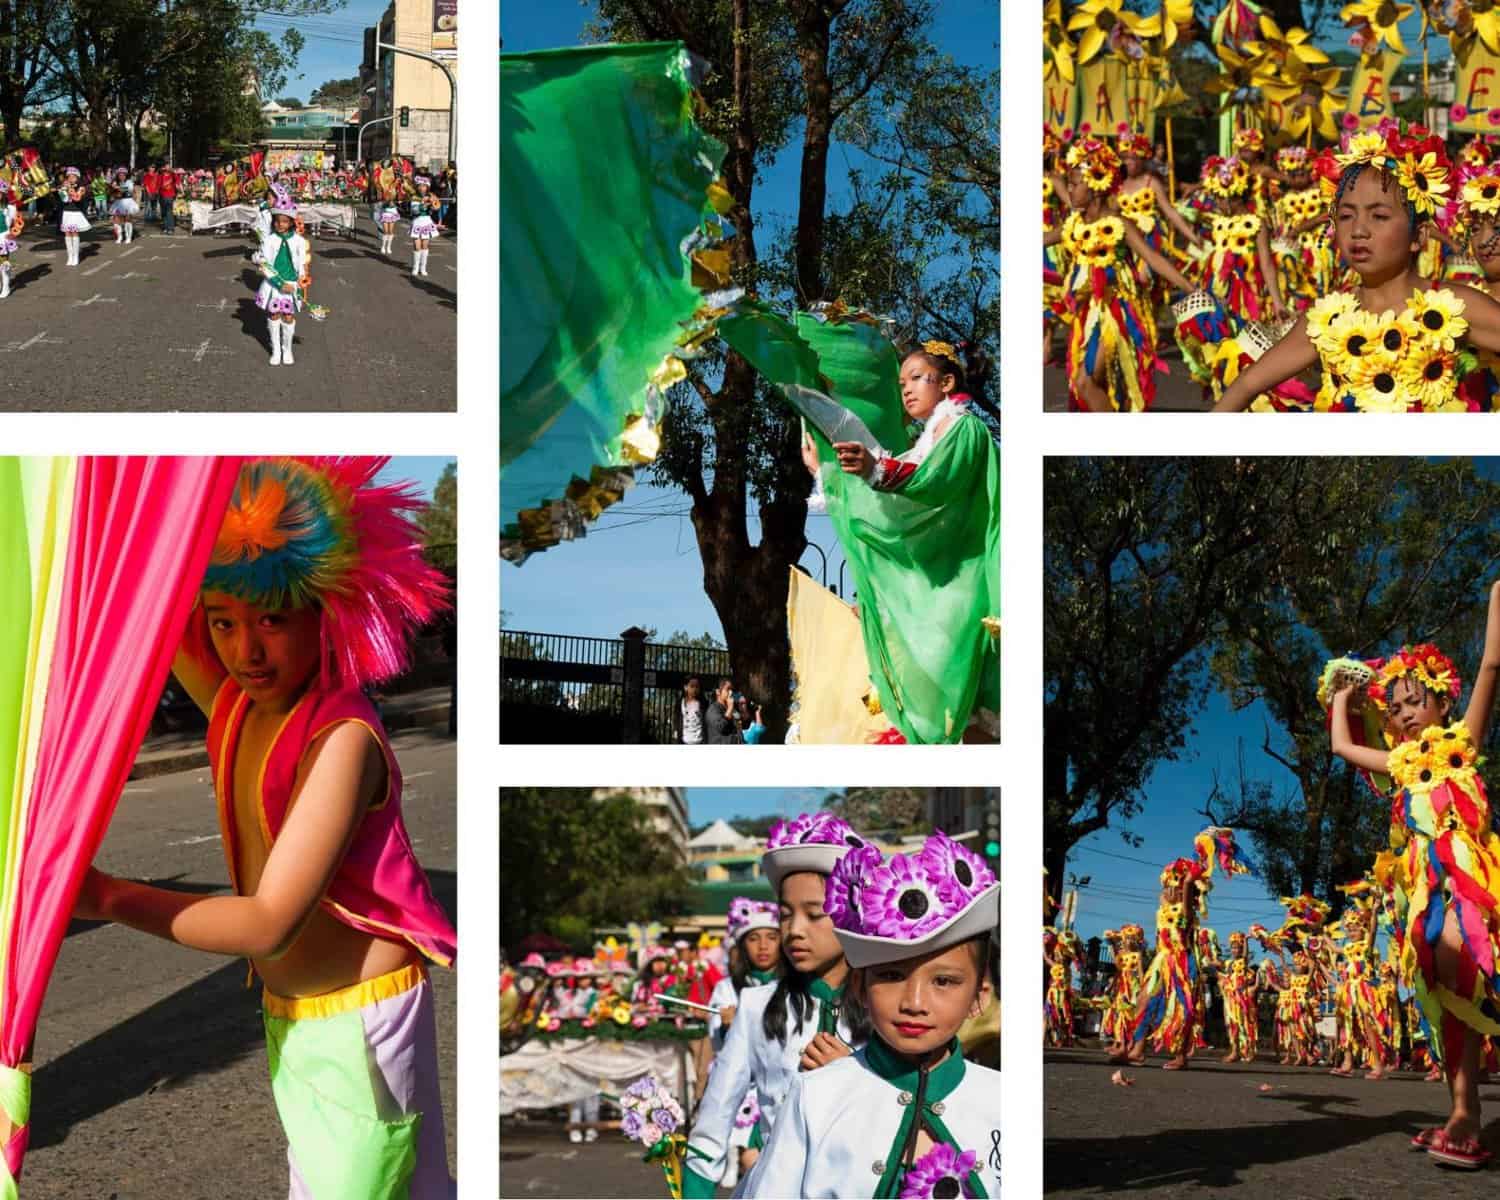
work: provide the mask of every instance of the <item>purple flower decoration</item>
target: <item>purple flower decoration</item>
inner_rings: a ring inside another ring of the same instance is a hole
[[[795,845],[816,844],[846,845],[857,849],[867,844],[844,820],[828,812],[820,812],[812,814],[801,814],[789,822],[777,822],[770,830],[767,846],[768,851]]]
[[[881,867],[884,858],[875,846],[865,845],[843,856],[835,866],[827,881],[825,892],[825,911],[834,923],[835,927],[858,933],[864,932],[861,897],[871,872]]]
[[[625,1110],[622,1120],[622,1132],[628,1137],[632,1139],[638,1138],[645,1123],[638,1112],[631,1110]]]
[[[658,1087],[654,1078],[646,1075],[626,1089],[625,1095],[644,1099],[655,1095]]]
[[[963,1198],[972,1196],[966,1182],[977,1161],[977,1152],[969,1151],[960,1154],[954,1146],[940,1144],[915,1162],[906,1174],[899,1196],[902,1200],[924,1200],[928,1198]]]
[[[741,1129],[754,1127],[761,1115],[757,1093],[752,1089],[746,1096],[735,1117],[735,1127]]]
[[[911,941],[917,940],[939,927],[965,903],[955,884],[931,877],[920,859],[897,854],[886,867],[872,870],[861,892],[860,898],[862,934]]]
[[[923,861],[934,878],[952,880],[961,890],[967,899],[971,900],[996,882],[994,874],[979,856],[941,832],[934,832],[915,856]]]
[[[665,1133],[671,1133],[676,1130],[678,1122],[676,1116],[670,1111],[664,1108],[656,1108],[651,1115],[652,1122],[656,1125]]]

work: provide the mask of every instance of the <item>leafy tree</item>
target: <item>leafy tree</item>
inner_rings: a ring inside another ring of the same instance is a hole
[[[841,793],[832,793],[824,802],[824,809],[841,817],[858,830],[873,834],[877,832],[898,835],[929,828],[925,820],[930,789],[921,788],[871,787],[852,787]]]
[[[1277,585],[1258,608],[1229,624],[1211,659],[1213,678],[1238,710],[1260,701],[1273,722],[1263,733],[1256,762],[1294,782],[1279,789],[1241,759],[1235,778],[1204,806],[1208,815],[1251,833],[1269,884],[1290,891],[1310,891],[1338,904],[1337,885],[1357,879],[1386,845],[1389,807],[1331,753],[1323,714],[1313,688],[1324,663],[1334,656],[1376,657],[1404,644],[1435,640],[1454,658],[1464,679],[1470,678],[1481,656],[1488,587],[1500,569],[1500,529],[1490,517],[1500,503],[1500,484],[1479,476],[1471,460],[1359,459],[1319,460],[1317,510],[1288,514]]]
[[[447,463],[435,485],[431,501],[420,513],[418,523],[423,532],[424,552],[429,562],[456,578],[457,566],[457,488],[456,463]]]
[[[299,110],[305,107],[303,103],[299,98],[290,96],[276,98],[276,103],[284,108],[294,110]]]
[[[590,788],[510,788],[501,790],[499,874],[505,881],[505,899],[500,912],[500,942],[511,954],[524,937],[541,929],[577,937],[580,921],[591,927],[674,917],[688,911],[692,877],[669,842],[651,826],[644,809],[627,794],[596,796]]]
[[[360,80],[357,76],[347,78],[327,80],[312,93],[308,102],[314,106],[341,108],[351,108],[357,105],[360,97]]]
[[[51,56],[44,43],[44,34],[58,35],[61,9],[49,0],[0,0],[0,120],[3,124],[3,141],[9,147],[21,142],[21,119],[25,112],[51,103],[61,95],[61,85]]]
[[[1044,863],[1055,891],[1062,884],[1068,852],[1081,838],[1136,815],[1143,801],[1142,784],[1160,762],[1176,760],[1186,749],[1189,725],[1203,703],[1208,655],[1217,636],[1241,613],[1246,625],[1284,577],[1286,542],[1321,514],[1319,480],[1328,460],[1181,458],[1058,459],[1044,465],[1044,745],[1043,749]]]
[[[734,282],[791,308],[831,299],[896,314],[904,329],[973,327],[976,297],[991,295],[995,276],[966,261],[953,268],[954,287],[913,286],[943,257],[950,209],[930,208],[934,237],[920,243],[908,223],[914,180],[858,178],[855,198],[846,210],[830,209],[828,169],[837,139],[876,126],[877,110],[931,80],[939,57],[924,34],[933,6],[925,0],[792,0],[775,6],[747,0],[600,0],[592,37],[622,41],[678,39],[712,68],[701,86],[707,130],[727,145],[723,175],[733,203],[729,216],[736,235],[729,245]],[[653,472],[689,493],[707,594],[721,618],[739,682],[766,705],[768,741],[782,740],[792,687],[784,595],[789,570],[806,551],[806,500],[812,483],[800,459],[800,424],[737,354],[707,355],[669,396],[663,448]],[[759,175],[794,138],[801,138],[796,218],[780,228],[762,212],[756,190]],[[994,109],[983,109],[986,91],[975,90],[965,111],[965,148],[988,146]],[[973,330],[976,344],[994,333],[999,317],[992,304],[979,303],[989,323]],[[760,516],[760,540],[752,544],[748,520],[752,500]],[[978,183],[944,175],[944,186],[973,189]],[[945,314],[941,322],[927,315],[924,304]]]

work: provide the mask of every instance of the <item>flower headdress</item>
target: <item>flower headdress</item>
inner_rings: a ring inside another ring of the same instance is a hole
[[[1487,143],[1476,137],[1463,145],[1457,153],[1456,160],[1459,166],[1468,167],[1485,167],[1491,162],[1491,149]]]
[[[1231,932],[1228,939],[1231,948],[1238,946],[1243,946],[1247,944],[1246,933],[1237,930]]]
[[[898,1200],[919,1200],[939,1196],[971,1197],[970,1184],[979,1156],[975,1150],[960,1151],[957,1147],[944,1142],[937,1142],[929,1152],[916,1160],[904,1176]]]
[[[321,684],[325,689],[359,688],[397,676],[408,666],[410,639],[450,601],[446,577],[422,559],[421,532],[411,519],[422,503],[408,486],[372,483],[388,460],[384,457],[255,458],[244,463],[201,585],[268,609],[317,607],[321,616]],[[195,607],[184,648],[204,662],[217,663],[201,603]]]
[[[1203,878],[1205,868],[1195,859],[1178,858],[1166,866],[1160,874],[1159,881],[1163,891],[1177,891],[1188,881],[1197,882]]]
[[[851,966],[860,967],[914,957],[966,941],[994,929],[999,919],[999,881],[978,855],[937,831],[915,853],[894,855],[887,861],[876,847],[866,845],[845,855],[835,867],[826,885],[825,908]]]
[[[1119,933],[1121,939],[1128,942],[1133,940],[1139,942],[1144,941],[1145,931],[1141,925],[1133,923],[1129,923],[1121,926]]]
[[[937,340],[929,340],[921,343],[921,348],[925,353],[939,357],[946,358],[953,361],[957,361],[958,352],[954,345],[945,341]]]
[[[1412,676],[1429,692],[1457,700],[1461,691],[1461,679],[1453,662],[1432,643],[1425,643],[1414,646],[1405,646],[1377,667],[1375,678],[1368,687],[1368,695],[1381,710],[1387,708],[1390,688],[1396,681],[1408,675]]]
[[[1211,195],[1225,199],[1231,199],[1242,195],[1248,190],[1251,178],[1248,166],[1238,157],[1227,158],[1215,155],[1207,158],[1203,164],[1200,177],[1203,189]]]
[[[1452,167],[1442,140],[1422,125],[1411,125],[1387,118],[1373,127],[1346,134],[1336,159],[1342,173],[1361,165],[1372,166],[1394,179],[1419,217],[1434,217],[1445,229],[1451,220],[1454,198],[1451,194],[1450,178]]]
[[[1310,155],[1307,147],[1299,145],[1284,146],[1278,150],[1276,156],[1277,167],[1284,171],[1297,172],[1306,169],[1309,161]]]
[[[731,902],[728,912],[727,935],[730,943],[737,944],[749,931],[762,928],[779,929],[779,908],[774,903],[736,896]]]
[[[1477,215],[1500,216],[1500,172],[1485,170],[1467,178],[1462,185],[1461,200],[1465,214],[1470,217]]]
[[[1088,187],[1091,191],[1107,193],[1115,188],[1120,178],[1121,166],[1118,154],[1107,143],[1091,136],[1073,142],[1068,151],[1065,159],[1067,168],[1083,170]]]
[[[297,208],[290,191],[285,185],[278,183],[271,185],[270,190],[272,197],[271,211],[273,215],[287,215],[296,218]]]
[[[1044,156],[1050,157],[1060,152],[1063,144],[1062,140],[1055,130],[1049,125],[1044,125],[1042,144]]]
[[[430,178],[424,174],[416,174],[413,179],[414,186],[430,186],[431,182]]]
[[[1265,143],[1265,137],[1263,131],[1257,128],[1242,128],[1236,132],[1233,138],[1233,148],[1236,152],[1245,151],[1253,152],[1263,150]]]
[[[1127,155],[1144,158],[1152,157],[1153,149],[1151,141],[1142,131],[1128,131],[1121,134],[1118,139],[1118,152],[1123,156]]]
[[[828,876],[845,853],[867,847],[867,841],[855,832],[845,820],[827,812],[821,811],[813,814],[801,814],[790,821],[778,821],[771,827],[765,852],[762,857],[762,872],[779,895],[782,880],[790,874],[810,871]]]

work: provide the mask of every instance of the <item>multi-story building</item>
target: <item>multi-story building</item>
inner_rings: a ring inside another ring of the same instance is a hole
[[[378,49],[376,42],[437,57],[457,79],[457,0],[392,0],[376,27],[366,28],[360,73],[361,93],[360,119],[365,126],[359,152],[363,158],[384,158],[393,154],[410,156],[420,168],[437,169],[448,163],[454,97],[444,72],[433,63],[388,49]],[[409,122],[403,127],[399,118],[404,108]]]
[[[623,794],[630,796],[646,810],[654,827],[669,840],[680,860],[685,864],[689,859],[689,835],[688,810],[684,789],[663,787],[597,788],[594,794],[598,797]]]

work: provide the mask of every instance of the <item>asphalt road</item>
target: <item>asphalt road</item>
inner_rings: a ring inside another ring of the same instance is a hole
[[[639,1144],[616,1131],[601,1131],[597,1143],[570,1144],[563,1122],[505,1119],[500,1122],[500,1194],[505,1197],[592,1197],[626,1200],[631,1197],[658,1200],[669,1192],[660,1167],[642,1162]]]
[[[36,1042],[31,1144],[22,1181],[26,1200],[262,1200],[287,1194],[286,1146],[270,1091],[257,989],[246,989],[246,962],[209,956],[117,926],[74,923],[64,943],[40,1018]],[[206,892],[227,891],[228,885],[209,772],[202,768],[129,784],[98,860],[105,871]],[[417,854],[450,916],[456,911],[456,743],[429,731],[413,731],[393,739],[406,782],[402,808]],[[450,1167],[455,1159],[456,974],[432,970]]]
[[[116,245],[108,221],[96,221],[83,238],[80,266],[68,268],[61,237],[54,228],[30,223],[12,260],[12,295],[0,303],[0,411],[454,411],[456,403],[456,323],[457,253],[453,237],[432,242],[428,278],[410,276],[410,241],[399,231],[390,260],[378,256],[378,235],[366,216],[353,238],[313,237],[311,301],[332,310],[323,323],[302,314],[296,323],[295,366],[270,368],[266,318],[252,302],[261,277],[248,259],[256,244],[248,235],[179,232],[167,238],[157,226],[138,225],[131,245]]]
[[[1330,1077],[1326,1069],[1281,1067],[1265,1061],[1249,1067],[1196,1058],[1187,1072],[1163,1072],[1160,1057],[1127,1071],[1135,1086],[1114,1086],[1102,1051],[1048,1051],[1045,1057],[1045,1129],[1044,1190],[1049,1197],[1094,1197],[1111,1191],[1148,1198],[1214,1195],[1221,1200],[1338,1200],[1384,1196],[1490,1196],[1500,1184],[1500,1166],[1473,1173],[1446,1170],[1409,1148],[1408,1139],[1420,1129],[1444,1122],[1448,1094],[1443,1083],[1424,1083],[1418,1075],[1403,1072],[1381,1082]],[[1487,1148],[1500,1147],[1500,1085],[1482,1086]]]

